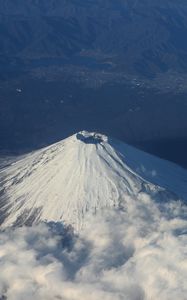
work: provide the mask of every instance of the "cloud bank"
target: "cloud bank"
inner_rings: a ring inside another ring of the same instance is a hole
[[[111,209],[103,210],[95,216],[88,216],[87,224],[80,234],[73,234],[71,228],[64,228],[59,224],[51,223],[47,224],[43,223],[36,226],[10,229],[0,233],[0,299],[19,300],[49,300],[53,299],[74,300],[125,300],[175,300],[187,300],[187,209],[179,202],[155,203],[147,195],[141,195],[138,199],[128,197],[126,207],[119,209]]]

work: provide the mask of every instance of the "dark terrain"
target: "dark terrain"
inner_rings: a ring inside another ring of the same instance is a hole
[[[99,131],[111,135],[159,156],[174,161],[187,168],[187,38],[187,3],[183,0],[178,1],[170,0],[161,1],[103,0],[50,0],[46,1],[22,0],[0,0],[0,145],[1,153],[20,153],[38,148],[59,140],[82,129]]]

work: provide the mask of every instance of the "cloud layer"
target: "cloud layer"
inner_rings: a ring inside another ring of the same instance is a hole
[[[179,202],[171,202],[163,204],[157,204],[145,195],[140,195],[139,199],[129,198],[126,205],[123,209],[105,209],[95,216],[88,216],[87,225],[79,235],[73,234],[71,228],[64,229],[62,225],[53,223],[47,224],[43,223],[36,226],[13,229],[8,229],[0,234],[0,295],[2,299],[17,300],[49,300],[53,299],[74,300],[96,300],[100,299],[107,300],[159,300],[173,300],[177,299],[186,300],[187,290],[187,209]]]

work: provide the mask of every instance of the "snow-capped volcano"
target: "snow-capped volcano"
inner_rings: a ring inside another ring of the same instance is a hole
[[[78,229],[82,227],[86,213],[95,213],[99,209],[112,206],[121,206],[125,205],[128,196],[136,196],[141,193],[147,193],[159,200],[167,199],[168,195],[178,197],[182,199],[187,199],[187,172],[176,165],[149,155],[119,141],[111,139],[105,136],[100,134],[83,131],[53,145],[18,158],[2,169],[0,173],[0,220],[3,227],[18,224],[30,224],[35,223],[41,220],[54,221],[61,221]]]

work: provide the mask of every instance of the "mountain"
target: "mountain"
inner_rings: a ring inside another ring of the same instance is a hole
[[[112,139],[100,134],[82,131],[64,140],[46,148],[39,150],[21,157],[11,162],[9,161],[2,169],[0,175],[1,188],[0,192],[1,196],[1,204],[0,213],[2,226],[29,224],[36,223],[41,220],[52,221],[62,221],[67,224],[71,225],[78,230],[83,227],[85,216],[90,213],[94,214],[99,210],[106,207],[125,207],[129,200],[129,196],[136,197],[140,194],[144,193],[151,196],[156,201],[165,201],[178,198],[187,199],[187,172],[176,165],[166,161],[162,160],[140,151],[117,140]]]
[[[28,65],[39,66],[45,66],[51,64],[59,65],[64,63],[63,59],[68,59],[65,64],[96,67],[98,62],[104,68],[112,68],[116,70],[151,77],[158,73],[170,70],[186,72],[187,68],[187,43],[185,38],[187,33],[187,4],[185,0],[176,1],[172,0],[94,0],[50,0],[46,1],[40,0],[31,0],[27,1],[21,0],[0,0],[0,56],[1,66],[7,67],[7,63],[11,67]],[[61,63],[56,59],[62,59]]]

